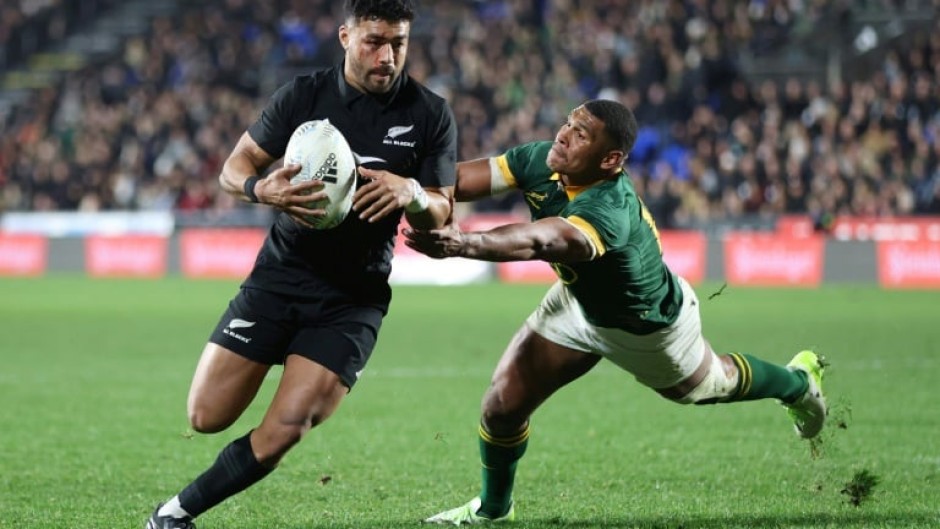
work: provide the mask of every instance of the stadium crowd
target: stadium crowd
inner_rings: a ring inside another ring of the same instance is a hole
[[[793,35],[837,18],[840,2],[763,0],[672,1],[576,0],[437,1],[427,3],[412,32],[407,71],[450,100],[459,126],[461,160],[490,155],[519,142],[551,137],[568,110],[591,96],[618,99],[634,110],[642,128],[628,164],[630,173],[657,221],[666,229],[737,216],[809,213],[821,221],[837,214],[874,215],[940,214],[940,23],[933,19],[931,29],[892,43],[882,59],[864,77],[824,80],[795,77],[757,82],[746,77],[739,66],[738,49],[759,56],[787,46]],[[293,75],[332,63],[338,55],[336,6],[329,0],[260,2],[212,0],[188,3],[178,18],[155,17],[149,34],[128,38],[122,54],[104,63],[68,74],[60,85],[47,88],[0,117],[0,210],[229,210],[239,206],[216,186],[221,162],[273,88]],[[520,204],[490,199],[478,208],[508,210]],[[904,1],[885,3],[901,10]]]

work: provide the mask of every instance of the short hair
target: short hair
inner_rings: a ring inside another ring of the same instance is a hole
[[[634,115],[628,107],[616,101],[601,99],[595,99],[583,103],[586,110],[605,124],[605,132],[615,149],[624,150],[625,156],[629,154],[636,140],[638,126]]]
[[[412,22],[415,17],[415,5],[413,0],[345,0],[343,6],[344,19],[365,20],[382,20],[391,22],[406,21]]]

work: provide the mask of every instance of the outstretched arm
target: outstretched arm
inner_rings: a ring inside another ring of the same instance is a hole
[[[594,243],[588,236],[573,224],[560,217],[549,217],[535,222],[504,225],[488,231],[462,233],[454,224],[439,230],[426,231],[404,230],[406,245],[433,258],[461,257],[492,262],[534,260],[542,260],[550,262],[574,262],[592,260],[597,253]]]
[[[458,163],[455,190],[455,199],[459,202],[472,201],[487,197],[509,188],[498,185],[494,187],[494,178],[498,179],[498,182],[502,182],[502,176],[494,168],[495,163],[492,158],[482,158]]]

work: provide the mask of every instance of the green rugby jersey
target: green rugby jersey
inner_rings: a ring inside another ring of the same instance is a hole
[[[533,220],[556,216],[564,218],[590,235],[599,253],[592,261],[573,263],[550,263],[556,273],[581,305],[588,320],[596,326],[620,328],[635,334],[647,334],[670,324],[676,320],[682,301],[682,292],[676,275],[670,271],[662,259],[661,244],[654,220],[636,192],[628,175],[623,171],[618,178],[583,187],[565,187],[561,183],[559,175],[548,168],[545,160],[553,142],[543,141],[516,146],[495,159],[508,185],[522,191]]]

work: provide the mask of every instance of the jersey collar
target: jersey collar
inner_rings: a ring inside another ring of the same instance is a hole
[[[349,84],[345,79],[344,73],[345,61],[342,61],[336,70],[337,86],[343,102],[346,107],[350,107],[357,100],[363,97],[369,97],[384,107],[386,107],[393,103],[405,82],[407,78],[407,72],[403,71],[396,80],[391,90],[387,93],[379,95],[373,94],[367,94],[358,90]]]
[[[550,181],[556,181],[559,188],[565,191],[569,202],[574,200],[578,195],[591,188],[608,180],[600,180],[591,184],[580,186],[567,186],[562,183],[559,173],[555,172],[550,177]],[[622,177],[626,173],[622,168],[615,178],[609,181],[613,181]]]

